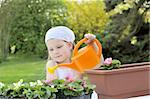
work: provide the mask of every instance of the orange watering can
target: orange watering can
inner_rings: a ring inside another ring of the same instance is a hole
[[[75,45],[75,47],[73,51],[73,56],[71,60],[73,61],[70,63],[59,64],[55,66],[47,68],[49,69],[47,70],[51,73],[54,73],[55,69],[56,69],[60,66],[68,67],[80,72],[81,73],[82,73],[86,70],[94,68],[96,65],[100,63],[100,60],[102,52],[102,47],[100,42],[96,39],[93,40],[93,42],[95,42],[97,44],[98,48],[98,52],[94,51],[96,50],[94,49],[92,44],[89,44],[85,47],[81,49],[83,50],[78,51],[79,48],[81,44],[82,44],[86,41],[88,40],[85,38],[81,40]]]

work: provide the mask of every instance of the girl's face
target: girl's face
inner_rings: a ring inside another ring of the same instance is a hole
[[[66,63],[70,62],[71,52],[72,46],[73,48],[72,43],[69,43],[62,40],[52,39],[51,39],[47,41],[47,45],[49,54],[52,60],[56,61],[58,63]]]

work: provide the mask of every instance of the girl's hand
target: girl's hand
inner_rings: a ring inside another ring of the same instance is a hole
[[[94,34],[85,34],[84,37],[88,39],[85,43],[86,44],[88,44],[92,42],[96,37]]]

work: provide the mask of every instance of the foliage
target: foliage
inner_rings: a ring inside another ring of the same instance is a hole
[[[91,84],[90,82],[84,79],[85,80],[65,80],[58,79],[54,80],[51,82],[46,83],[50,85],[54,85],[54,87],[58,89],[58,93],[57,96],[59,97],[66,96],[70,97],[68,96],[80,96],[90,94],[92,93],[96,86]]]
[[[11,20],[7,23],[10,25],[6,27],[0,27],[4,30],[8,30],[6,29],[9,27],[10,30],[8,31],[9,35],[9,39],[5,39],[3,40],[9,41],[10,52],[14,53],[19,52],[24,53],[35,54],[44,57],[44,56],[46,52],[47,54],[46,49],[44,42],[44,36],[47,30],[52,27],[58,25],[64,25],[65,22],[66,24],[65,15],[65,11],[66,13],[65,7],[62,0],[6,0],[10,3],[4,2],[4,5],[6,5],[6,11],[2,5],[1,8],[3,12],[8,12],[12,15],[7,19]],[[5,21],[4,25],[7,25]],[[1,17],[3,15],[1,14],[0,14]],[[3,20],[6,21],[8,20]],[[6,36],[1,36],[4,37]]]
[[[148,37],[149,33],[149,25],[148,21],[149,19],[148,15],[150,8],[149,1],[147,0],[116,0],[114,1],[106,0],[107,10],[109,14],[112,21],[108,24],[106,30],[105,30],[107,33],[103,39],[102,38],[104,56],[108,57],[110,55],[121,60],[124,63],[129,63],[138,62],[149,61],[149,53],[145,53],[149,51],[149,41]]]
[[[2,0],[0,4],[0,18],[4,20],[0,20],[0,62],[4,60],[8,56],[8,52],[11,53],[17,53],[17,52],[21,53],[35,54],[45,58],[47,57],[46,53],[46,48],[44,42],[44,36],[46,31],[53,26],[62,25],[68,26],[70,28],[75,32],[76,38],[76,42],[83,38],[84,33],[92,33],[97,35],[97,37],[101,42],[103,46],[103,51],[104,57],[112,56],[115,58],[119,59],[124,63],[140,62],[145,61],[149,61],[149,42],[148,35],[149,37],[150,7],[150,2],[147,0],[91,0],[93,1],[87,0],[82,0],[78,1],[70,0]]]
[[[35,82],[31,82],[27,83],[23,82],[22,78],[19,82],[8,85],[0,84],[3,85],[1,88],[2,91],[0,95],[9,97],[10,98],[25,98],[25,97],[29,99],[37,98],[40,99],[50,98],[51,99],[55,99],[56,95],[54,94],[58,91],[56,90],[58,89],[44,85],[44,83],[43,83],[39,80],[38,80]]]
[[[45,0],[43,1],[39,0],[35,0],[31,1],[29,0],[25,0],[20,2],[22,3],[18,5],[21,7],[16,16],[15,22],[12,28],[12,35],[16,34],[15,35],[15,38],[14,36],[12,40],[11,38],[11,47],[14,46],[16,46],[16,50],[21,50],[21,52],[26,53],[26,52],[31,53],[43,55],[45,51],[44,36],[46,32],[49,28],[54,26],[63,24],[64,20],[65,21],[63,17],[65,16],[64,14],[65,8],[64,10],[63,4],[61,0],[55,0],[57,1],[51,0]],[[17,42],[15,41],[16,39],[17,41]],[[22,12],[23,10],[23,14]]]
[[[109,17],[105,10],[105,5],[103,1],[102,0],[98,0],[88,1],[81,0],[80,2],[78,1],[69,1],[66,3],[68,12],[67,22],[69,27],[72,28],[75,34],[77,39],[76,40],[78,41],[83,38],[84,34],[87,33],[94,33],[92,34],[100,33],[104,31],[105,27],[109,20]]]
[[[112,58],[106,58],[103,65],[100,67],[100,69],[105,70],[109,70],[116,69],[120,68],[121,62],[119,60],[115,59],[112,60]]]
[[[0,3],[0,20],[1,18],[0,23],[1,23],[0,26],[0,59],[1,61],[6,60],[6,59],[8,55],[9,40],[10,36],[10,30],[11,32],[10,28],[11,30],[10,26],[12,22],[13,16],[11,13],[11,7],[14,5],[8,1],[11,1],[9,0],[1,0]]]
[[[7,96],[9,98],[18,98],[39,99],[48,99],[48,98],[52,99],[56,99],[56,95],[64,94],[62,95],[67,96],[78,96],[86,94],[88,94],[94,90],[95,86],[90,84],[83,80],[71,81],[71,82],[64,80],[57,79],[52,81],[51,83],[43,83],[42,81],[38,80],[34,82],[28,82],[30,83],[23,82],[22,78],[19,82],[7,85],[0,82],[0,96]]]
[[[136,8],[137,6],[137,10],[139,14],[143,15],[144,22],[148,23],[146,22],[150,23],[150,17],[149,19],[150,15],[150,8],[149,10],[150,6],[150,1],[146,0],[132,0],[134,1],[128,0],[124,0],[124,1],[115,6],[115,8],[109,12],[110,16],[118,14],[122,14],[123,12],[133,8]]]

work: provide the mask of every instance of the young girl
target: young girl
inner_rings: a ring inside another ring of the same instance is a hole
[[[64,26],[58,26],[53,28],[52,28],[48,30],[45,36],[45,41],[48,51],[48,56],[49,54],[48,60],[46,66],[46,80],[50,81],[56,79],[63,79],[70,78],[76,80],[81,78],[82,74],[79,73],[79,72],[67,67],[59,67],[55,70],[54,74],[49,73],[48,71],[48,67],[50,67],[54,66],[58,64],[65,63],[71,63],[71,56],[74,44],[75,36],[73,32],[73,31],[68,28]],[[93,39],[95,39],[95,35],[91,34],[85,34],[85,38],[89,39],[85,43],[89,44],[88,43],[92,42]],[[95,50],[97,50],[97,46],[93,44],[93,45],[95,48]],[[101,57],[101,63],[103,63],[103,57]],[[100,66],[99,64],[98,66]]]
[[[65,63],[71,63],[71,55],[73,48],[74,44],[75,36],[73,32],[73,31],[68,28],[64,26],[58,26],[53,28],[52,28],[48,30],[45,36],[45,41],[48,51],[48,56],[49,54],[48,60],[46,66],[46,80],[50,81],[56,79],[63,79],[70,78],[74,80],[80,79],[83,76],[79,72],[67,67],[59,67],[55,70],[54,74],[49,73],[48,71],[48,67],[50,67],[54,66],[58,64]],[[88,40],[84,43],[89,44],[94,38],[95,40],[95,35],[91,34],[86,34],[84,35]],[[95,94],[95,90],[92,95],[92,99],[98,99],[98,97],[96,93]],[[94,67],[100,66],[103,62],[104,61],[103,56],[101,56],[101,60],[100,64]],[[97,52],[98,49],[97,46],[93,43],[93,46]]]

